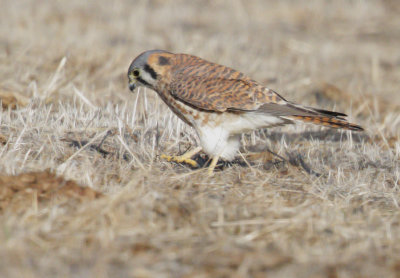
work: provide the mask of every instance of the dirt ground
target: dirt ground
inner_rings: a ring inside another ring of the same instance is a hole
[[[2,104],[0,116],[0,277],[400,277],[400,8],[397,1],[255,1],[159,1],[99,1],[0,0],[0,97]],[[195,169],[161,160],[160,154],[179,154],[199,143],[195,132],[174,116],[152,90],[141,89],[133,95],[127,88],[127,69],[133,58],[147,49],[159,49],[192,54],[238,69],[289,99],[307,105],[347,113],[351,121],[367,129],[363,133],[335,130],[303,124],[257,131],[242,136],[243,149],[237,159],[243,162],[223,166],[210,178],[205,168]],[[268,148],[283,157],[284,161],[268,152]]]

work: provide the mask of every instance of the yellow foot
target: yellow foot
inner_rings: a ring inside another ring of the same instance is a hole
[[[215,167],[216,167],[217,163],[219,159],[219,156],[214,156],[212,159],[211,163],[208,169],[207,168],[208,176],[212,177],[210,176],[213,176]]]
[[[192,166],[193,167],[198,167],[198,163],[194,160],[189,157],[184,156],[186,155],[176,156],[172,156],[164,155],[165,154],[161,155],[161,158],[166,160],[169,162],[185,163]]]
[[[180,156],[173,156],[161,155],[162,160],[163,159],[165,159],[170,162],[172,162],[171,161],[179,163],[185,163],[192,166],[193,167],[198,167],[198,163],[194,160],[190,158],[194,156],[194,155],[201,151],[202,147],[198,147],[194,149],[190,151],[189,151],[184,154]]]

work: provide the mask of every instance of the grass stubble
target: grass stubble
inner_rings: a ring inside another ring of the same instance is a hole
[[[3,1],[1,5],[0,50],[0,95],[3,107],[0,116],[0,277],[262,277],[266,275],[285,277],[398,277],[400,270],[400,239],[399,196],[400,178],[399,57],[398,50],[400,20],[396,16],[395,1],[369,2],[280,1],[267,3],[263,1],[203,2],[165,1],[107,2],[53,1]],[[132,58],[142,50],[157,48],[194,54],[241,70],[291,99],[301,103],[349,113],[351,120],[365,127],[366,133],[353,133],[302,125],[258,131],[243,136],[242,159],[253,162],[251,167],[232,165],[208,177],[205,169],[192,169],[160,160],[159,155],[181,153],[197,144],[195,133],[174,116],[152,91],[142,89],[136,94],[130,94],[126,86],[126,70]],[[291,162],[275,163],[279,159],[268,152],[268,148]],[[200,7],[207,7],[208,12],[198,12]]]

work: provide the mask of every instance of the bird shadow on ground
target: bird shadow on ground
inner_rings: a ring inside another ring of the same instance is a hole
[[[265,132],[264,135],[266,139],[271,142],[277,142],[283,139],[288,143],[316,140],[336,142],[351,140],[356,143],[360,143],[370,139],[370,137],[364,133],[348,132],[344,132],[340,130],[332,129],[325,129],[327,130],[311,131],[307,131],[295,133],[279,132]],[[246,148],[246,150],[255,153],[262,153],[267,152],[273,155],[276,159],[271,159],[263,163],[262,167],[266,170],[270,170],[273,168],[280,170],[289,165],[303,169],[307,174],[319,177],[323,175],[313,170],[304,159],[302,154],[296,151],[292,152],[286,152],[286,158],[270,150],[267,143],[260,143],[262,144],[253,145]],[[219,161],[215,170],[222,170],[227,167],[237,165],[241,167],[258,166],[259,163],[238,158],[232,161]],[[212,161],[207,155],[199,154],[192,158],[200,165],[193,168],[199,168],[208,167]]]
[[[271,142],[277,142],[283,139],[289,143],[306,141],[311,140],[319,140],[335,142],[351,140],[357,143],[370,139],[365,133],[346,132],[330,129],[318,131],[307,131],[295,133],[279,132],[264,132],[265,138]],[[244,152],[249,151],[253,153],[262,153],[269,152],[274,158],[262,163],[262,167],[266,170],[276,169],[281,170],[289,165],[303,169],[307,174],[319,177],[321,174],[313,170],[304,159],[302,154],[296,151],[292,152],[286,152],[286,158],[270,150],[267,143],[261,143],[256,145],[248,146]],[[64,139],[71,147],[80,148],[86,147],[90,150],[96,151],[104,157],[113,156],[119,158],[122,156],[116,151],[109,151],[102,148],[103,144],[110,135],[114,135],[110,130],[102,139],[99,143],[89,144],[90,140]],[[260,162],[255,162],[242,158],[237,158],[232,161],[226,161],[220,160],[216,166],[215,170],[220,171],[226,168],[236,165],[241,167],[260,166]],[[199,153],[192,158],[197,162],[198,166],[186,165],[192,169],[206,168],[210,165],[211,160],[205,153]],[[129,162],[132,156],[128,153],[124,153],[121,158]]]
[[[308,174],[318,177],[322,175],[315,171],[304,161],[303,157],[300,153],[296,152],[290,153],[286,151],[287,159],[269,150],[265,150],[270,153],[278,159],[272,159],[262,164],[263,170],[270,170],[274,168],[278,170],[283,170],[289,165],[302,168]],[[216,164],[215,170],[222,171],[223,169],[237,165],[241,167],[246,167],[259,166],[259,163],[247,160],[237,158],[232,161],[227,161],[221,160]],[[192,158],[197,162],[198,166],[196,167],[188,166],[192,169],[207,168],[211,163],[211,159],[207,155],[203,154],[197,154]]]

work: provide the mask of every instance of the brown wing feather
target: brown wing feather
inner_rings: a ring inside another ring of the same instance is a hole
[[[346,114],[325,110],[320,109],[316,109],[311,107],[302,106],[291,102],[287,102],[280,103],[265,103],[261,105],[257,111],[266,113],[271,115],[278,116],[318,116],[333,117],[342,120],[346,120],[343,118],[340,116],[346,116]]]
[[[200,109],[214,111],[223,112],[229,109],[252,110],[256,109],[258,107],[257,102],[252,92],[250,84],[246,81],[233,79],[209,78],[205,78],[197,76],[188,76],[184,78],[176,80],[176,82],[171,83],[171,94],[175,97],[182,101]]]
[[[203,110],[222,112],[229,111],[250,111],[258,113],[264,113],[290,120],[294,119],[317,124],[354,130],[362,130],[361,127],[347,122],[345,118],[346,114],[326,110],[303,106],[286,101],[284,98],[274,91],[260,85],[242,73],[227,67],[209,62],[194,56],[183,54],[176,56],[180,59],[179,68],[175,68],[173,77],[170,84],[170,92],[174,97],[183,102]]]
[[[231,68],[204,60],[198,57],[179,53],[176,57],[176,66],[172,71],[173,73],[170,84],[170,93],[176,98],[199,109],[221,112],[232,110],[253,111],[258,109],[263,103],[270,102],[281,102],[286,100],[275,92],[267,89],[242,73]]]

